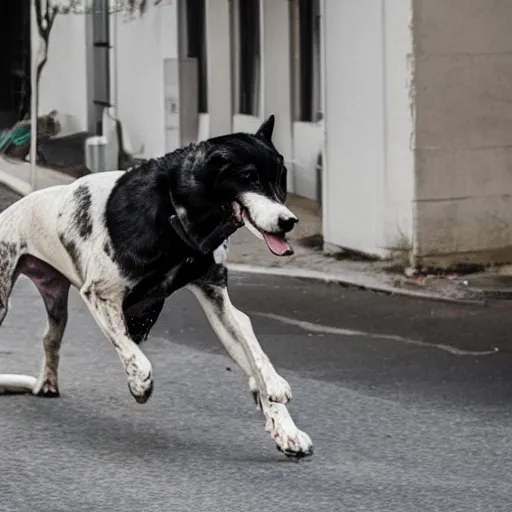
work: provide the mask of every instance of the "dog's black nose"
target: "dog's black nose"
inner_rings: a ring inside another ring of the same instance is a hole
[[[294,227],[298,220],[296,217],[280,217],[278,223],[279,227],[283,232],[287,233],[291,231]]]

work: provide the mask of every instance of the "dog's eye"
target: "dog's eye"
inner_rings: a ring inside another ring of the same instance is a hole
[[[250,169],[244,169],[240,171],[239,176],[239,177],[242,181],[247,182],[254,181],[255,177],[255,173],[254,170]]]

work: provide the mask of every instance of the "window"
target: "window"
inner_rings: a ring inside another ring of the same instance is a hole
[[[321,46],[320,35],[320,0],[292,0],[292,26],[291,30],[292,38],[292,63],[294,78],[293,82],[294,112],[294,117],[297,121],[316,122],[321,119],[321,55],[320,50]]]
[[[109,53],[110,49],[109,28],[109,13],[108,0],[94,0],[92,12],[93,34],[94,98],[96,131],[97,135],[102,133],[102,123],[103,111],[105,107],[110,107],[110,70]]]
[[[234,112],[260,117],[261,64],[260,47],[260,0],[232,0],[232,9],[233,47],[234,81],[235,86],[234,97],[235,101]]]
[[[200,114],[208,112],[207,75],[206,30],[205,7],[205,0],[186,0],[186,24],[187,38],[186,45],[188,58],[193,58],[197,59],[198,65],[198,106]]]

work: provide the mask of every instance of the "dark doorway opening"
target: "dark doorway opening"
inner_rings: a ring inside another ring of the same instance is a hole
[[[0,1],[0,129],[8,128],[12,126],[18,121],[30,116],[30,98],[31,94],[30,81],[30,0]]]

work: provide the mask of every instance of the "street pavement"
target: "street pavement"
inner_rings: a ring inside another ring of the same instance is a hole
[[[508,302],[487,308],[420,301],[292,279],[243,274],[231,276],[232,301],[251,316],[262,345],[295,392],[289,409],[299,425],[313,438],[316,451],[312,458],[296,462],[285,459],[275,448],[251,399],[244,376],[225,354],[191,294],[182,290],[170,299],[144,348],[154,366],[155,391],[147,405],[136,405],[128,391],[121,364],[74,291],[71,296],[69,326],[62,350],[60,399],[13,396],[0,397],[0,512],[141,511],[205,512],[230,511],[374,511],[383,512],[448,511],[510,511],[512,502],[512,365]],[[45,325],[44,308],[32,284],[21,277],[12,296],[11,308],[0,335],[0,371],[37,374],[41,355],[40,337]]]
[[[226,355],[191,294],[182,290],[170,298],[144,349],[153,364],[156,388],[148,404],[137,405],[128,391],[124,374],[114,349],[99,330],[74,290],[70,297],[70,318],[62,350],[59,399],[13,396],[0,396],[0,512],[163,512],[260,512],[336,511],[363,512],[509,512],[512,508],[512,340],[509,302],[496,302],[487,307],[423,301],[289,278],[232,273],[230,283],[233,304],[250,314],[260,342],[282,375],[289,380],[295,397],[289,407],[298,425],[311,436],[315,445],[314,457],[297,462],[285,459],[275,448],[252,401],[245,377]],[[10,311],[0,331],[0,372],[38,374],[42,353],[41,336],[45,326],[44,306],[31,282],[20,277],[11,299]],[[17,199],[0,188],[0,206]]]

